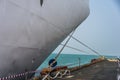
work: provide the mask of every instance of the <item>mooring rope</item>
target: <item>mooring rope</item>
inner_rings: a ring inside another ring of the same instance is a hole
[[[69,35],[69,37],[61,49],[58,53],[55,58],[55,62],[54,60],[49,66],[51,69],[53,64],[54,64],[61,53],[69,41],[74,33],[75,30],[73,30],[73,32],[72,32],[70,37]],[[44,80],[49,76],[50,72],[42,79],[43,80]]]
[[[87,45],[76,38],[72,36],[72,38],[78,42],[79,43],[86,47],[93,52],[98,55],[102,57],[104,57],[102,55],[93,49],[91,48]]]
[[[88,54],[90,53],[87,52],[74,47],[67,45],[66,46],[66,47],[77,51],[82,52]],[[59,44],[62,46],[63,46],[63,44]]]
[[[0,78],[0,80],[6,80],[13,79],[24,76],[26,75],[35,73],[37,71],[27,71],[29,72],[19,73],[21,74],[16,74],[5,77]]]
[[[57,59],[65,47],[72,37],[72,35],[73,35],[75,30],[74,30],[69,37],[61,49],[58,53],[56,57],[55,56],[55,61]]]
[[[74,34],[74,30],[71,34],[70,36],[69,34],[69,37],[65,43],[66,44],[60,44],[63,46],[56,56],[55,58],[55,62],[65,47],[67,47],[81,52],[88,53],[88,52],[75,48],[67,45],[67,44],[70,40],[72,38],[81,44],[89,49],[95,53],[100,56],[103,56],[99,54],[101,53],[99,53],[88,46],[79,40],[72,36]],[[19,77],[26,76],[28,74],[32,74],[38,72],[37,70],[33,71],[30,71],[18,74],[12,75],[5,77],[0,78],[0,80],[4,80],[13,79]],[[50,64],[49,67],[51,67],[54,63],[54,62]],[[76,64],[76,63],[72,64],[66,65],[69,66]],[[51,73],[49,73],[45,76],[47,76]],[[44,80],[44,79],[45,78],[41,79]],[[40,71],[39,70],[39,72],[40,72]]]

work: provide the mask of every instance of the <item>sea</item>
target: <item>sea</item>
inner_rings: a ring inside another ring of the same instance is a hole
[[[71,67],[78,66],[92,62],[91,61],[91,59],[96,59],[100,57],[97,55],[88,55],[74,54],[60,54],[58,58],[57,59],[57,66],[66,66]],[[41,69],[49,67],[48,66],[48,62],[52,59],[53,59],[58,55],[54,53],[50,55],[40,66],[37,70],[41,70]],[[116,58],[116,56],[104,56],[107,58]]]

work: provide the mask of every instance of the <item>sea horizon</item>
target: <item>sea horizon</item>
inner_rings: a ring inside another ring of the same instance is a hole
[[[79,63],[77,62],[80,62],[80,65],[87,64],[85,63],[90,63],[92,59],[96,59],[100,57],[101,56],[89,54],[62,54],[64,53],[60,54],[57,60],[57,66],[65,66],[76,63],[76,64],[70,67],[78,66]],[[56,53],[51,53],[53,54],[50,54],[46,60],[38,67],[38,70],[40,70],[44,68],[48,67],[48,63],[50,59],[54,59],[57,55]],[[107,58],[117,58],[117,56],[113,56],[103,55]]]

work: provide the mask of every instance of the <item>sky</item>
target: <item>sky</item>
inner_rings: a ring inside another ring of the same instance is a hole
[[[90,13],[88,17],[76,30],[73,36],[89,46],[90,47],[98,52],[103,55],[116,55],[120,56],[120,0],[90,0]],[[68,44],[68,45],[79,49],[85,51],[90,54],[94,54],[94,53],[74,40],[72,39],[71,39]],[[80,52],[67,48],[65,48],[62,53],[71,54],[85,54],[87,53]],[[52,53],[58,53],[62,46],[60,46]]]

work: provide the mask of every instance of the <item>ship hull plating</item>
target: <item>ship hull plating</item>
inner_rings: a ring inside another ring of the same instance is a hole
[[[0,78],[5,77],[13,74],[17,74],[22,73],[26,71],[34,71],[49,55],[67,36],[73,30],[80,24],[85,20],[89,13],[88,0],[43,0],[42,5],[42,7],[40,3],[41,0],[0,0]]]

